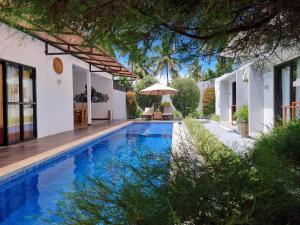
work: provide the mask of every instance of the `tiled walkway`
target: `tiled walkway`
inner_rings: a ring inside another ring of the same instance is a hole
[[[124,120],[121,120],[119,121],[110,122],[108,121],[104,121],[95,125],[66,132],[30,141],[14,145],[3,147],[0,148],[0,168],[4,167],[17,162],[48,151],[71,142],[76,141],[80,139],[88,136],[97,132],[105,131],[106,130],[122,124],[128,121]]]
[[[246,149],[252,146],[255,140],[252,138],[244,138],[234,130],[223,126],[216,122],[212,121],[204,120],[200,120],[200,121],[208,130],[219,138],[219,140],[231,148],[238,153],[241,153],[248,150]]]

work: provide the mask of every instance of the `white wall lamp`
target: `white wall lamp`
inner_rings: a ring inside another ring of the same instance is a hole
[[[300,87],[300,78],[297,78],[296,81],[293,82],[293,87]]]

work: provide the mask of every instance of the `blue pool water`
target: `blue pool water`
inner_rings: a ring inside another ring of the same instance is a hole
[[[31,171],[8,182],[0,185],[0,224],[4,225],[19,225],[44,224],[46,219],[51,221],[51,211],[55,210],[57,202],[64,198],[63,193],[70,191],[77,185],[81,184],[85,181],[87,177],[100,177],[109,181],[114,174],[114,169],[117,170],[120,168],[113,168],[114,161],[120,161],[134,165],[139,163],[139,159],[138,155],[149,152],[168,155],[171,147],[172,137],[172,123],[134,123],[110,134],[71,150],[69,154],[65,154],[36,168]]]

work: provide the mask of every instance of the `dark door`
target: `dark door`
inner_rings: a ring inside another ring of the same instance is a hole
[[[6,118],[6,143],[9,144],[17,143],[23,141],[32,139],[36,137],[36,109],[35,86],[35,73],[34,69],[24,66],[12,63],[5,63],[5,68],[6,66],[4,81],[5,85],[4,89],[6,97],[6,116],[3,117]]]
[[[236,82],[233,82],[232,85],[232,103],[231,107],[232,115],[232,124],[235,122],[234,117],[233,117],[236,111]]]
[[[280,121],[282,117],[282,87],[281,82],[282,84],[281,78],[282,80],[281,71],[282,67],[276,67],[274,70],[274,104],[275,122],[276,122]]]
[[[233,82],[232,85],[232,105],[236,105],[236,82]]]

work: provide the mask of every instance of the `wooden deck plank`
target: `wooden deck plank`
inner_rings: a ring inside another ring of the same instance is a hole
[[[108,121],[87,127],[74,130],[66,132],[53,135],[46,137],[9,146],[5,146],[0,148],[0,168],[2,168],[9,165],[31,157],[51,150],[58,147],[88,136],[93,134],[97,132],[104,131],[108,129],[122,124],[127,122],[127,120],[120,120],[111,122]]]

